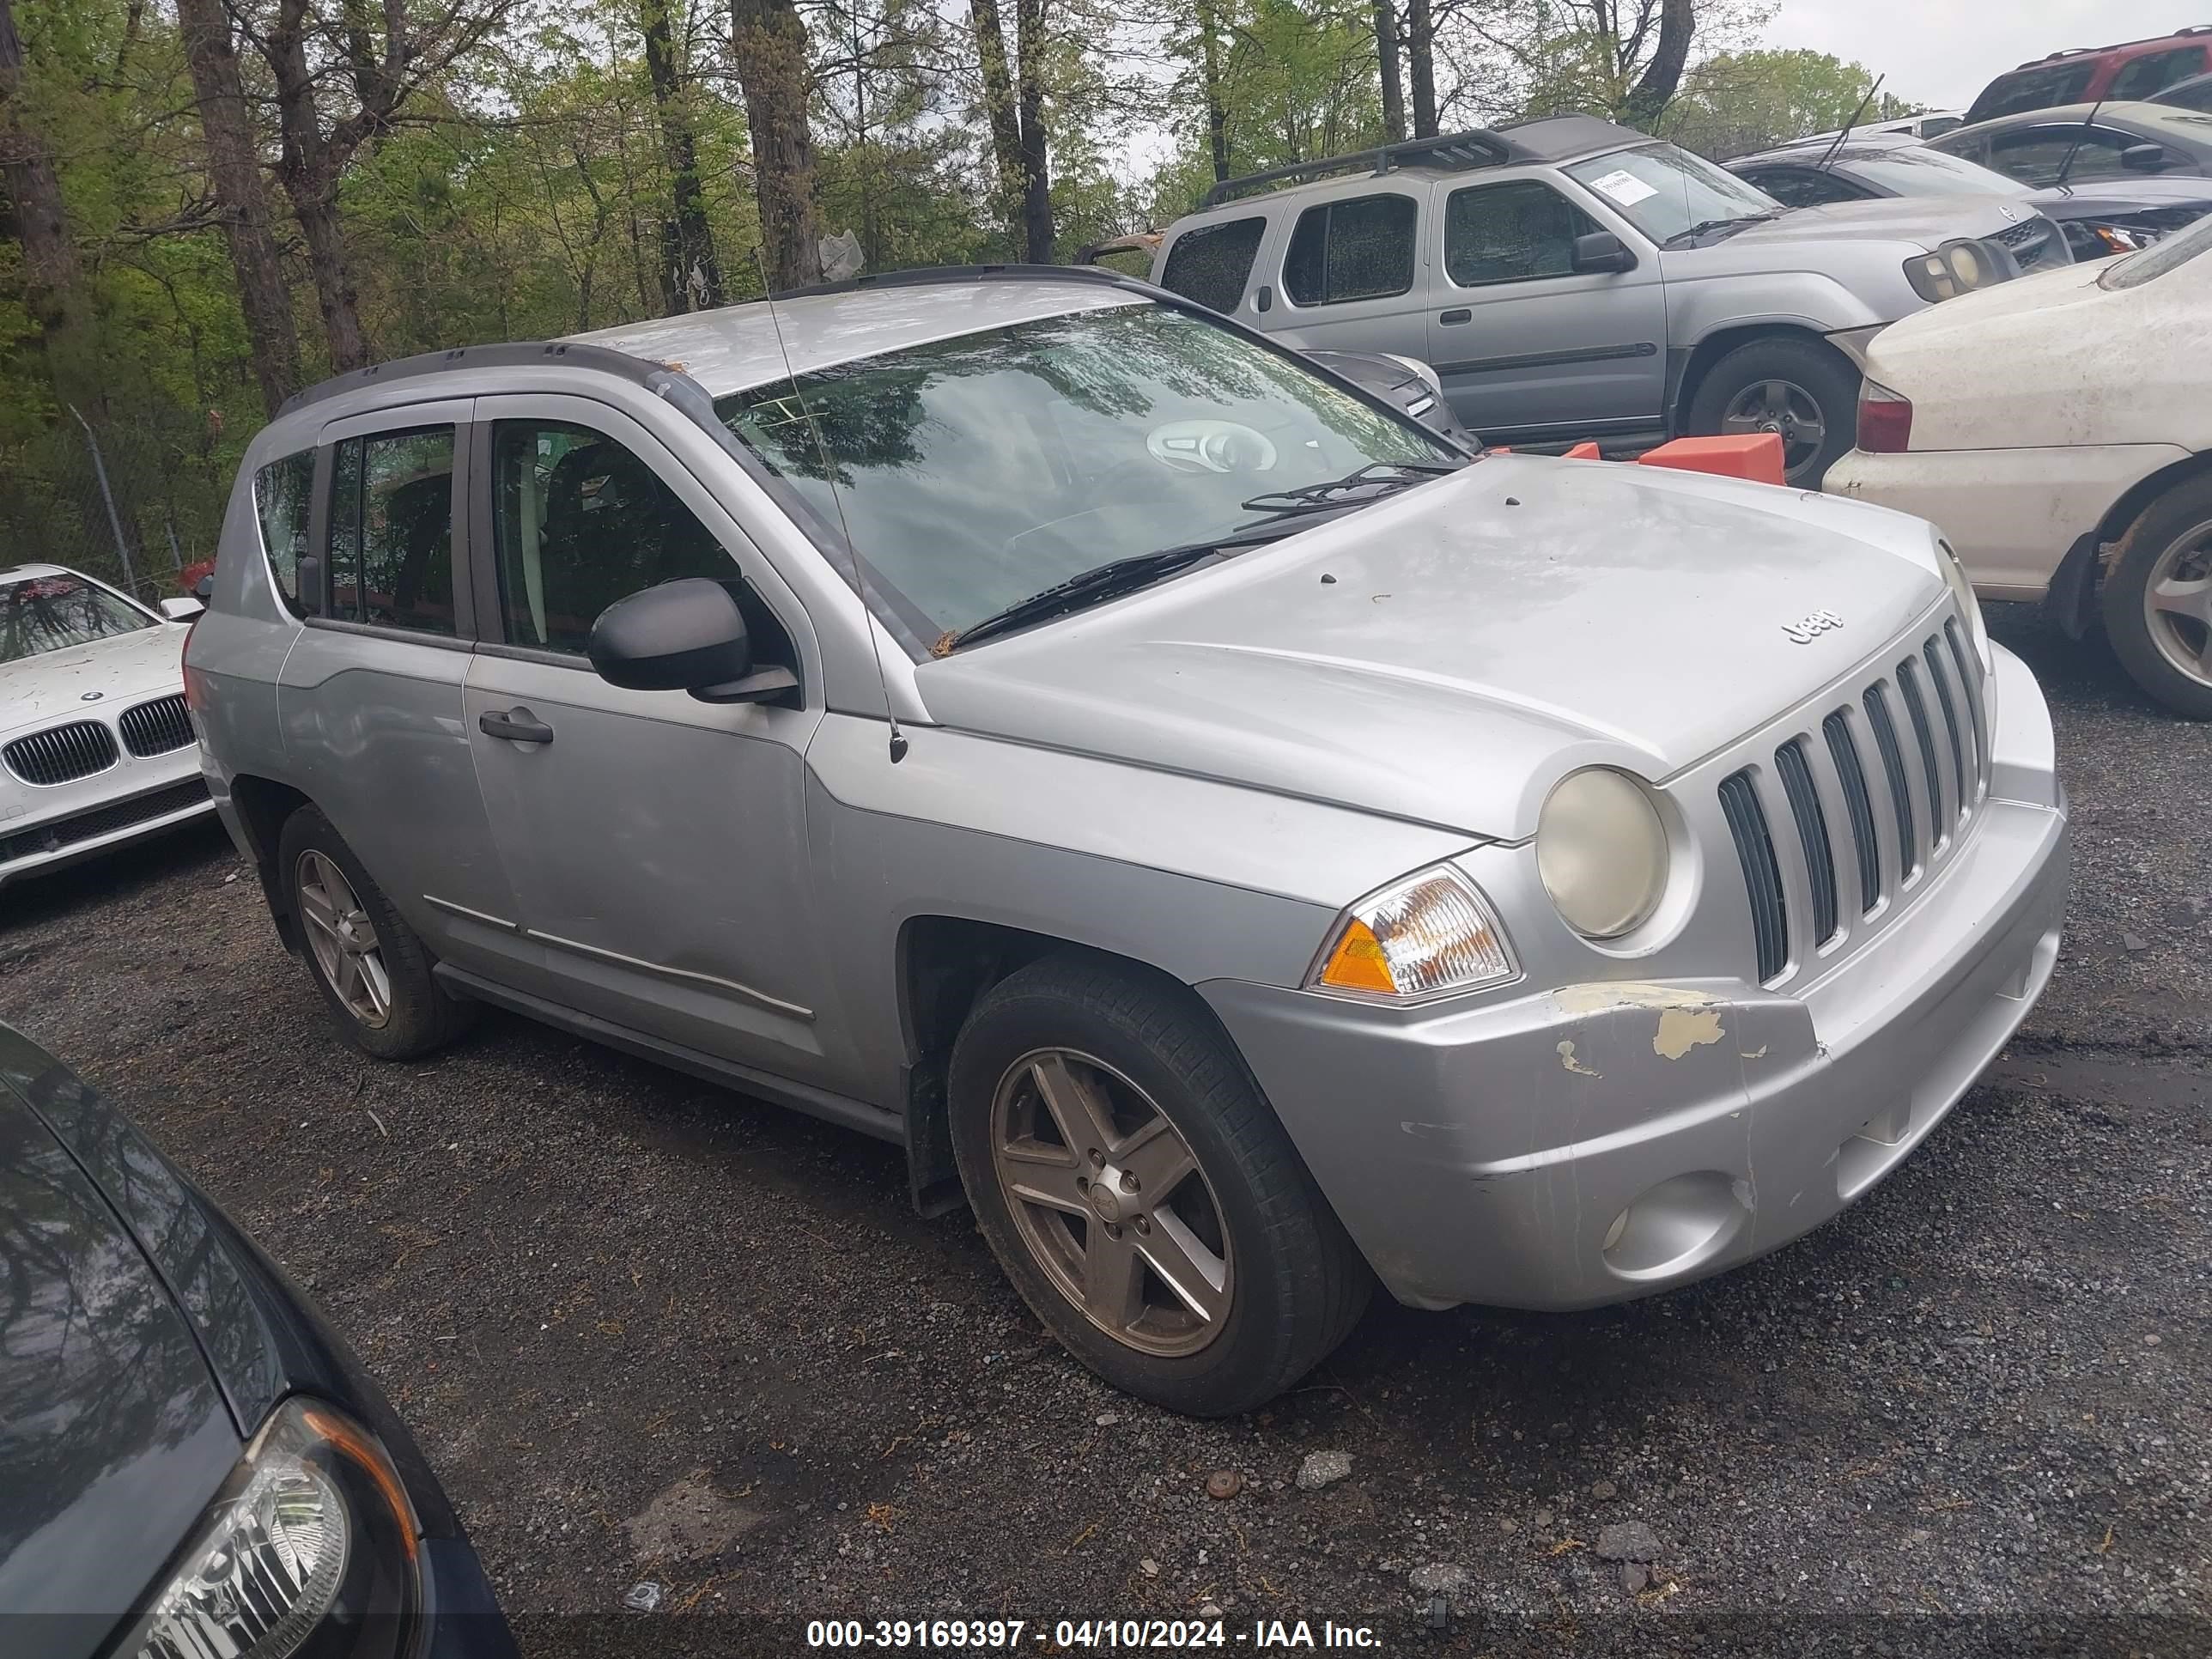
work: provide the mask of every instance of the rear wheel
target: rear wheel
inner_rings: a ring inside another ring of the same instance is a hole
[[[950,1100],[955,1157],[982,1233],[1030,1308],[1082,1362],[1117,1388],[1175,1410],[1212,1417],[1252,1409],[1286,1389],[1344,1339],[1365,1304],[1372,1279],[1237,1055],[1187,994],[1090,958],[1066,955],[1030,964],[987,993],[969,1016],[952,1054]]]
[[[1776,337],[1752,341],[1727,353],[1707,371],[1692,398],[1686,425],[1689,433],[1703,435],[1775,433],[1783,441],[1785,482],[1792,487],[1817,489],[1830,465],[1853,445],[1860,377],[1849,361],[1828,344],[1810,339]]]
[[[374,1057],[398,1060],[420,1056],[442,1045],[471,1023],[476,1005],[452,997],[433,979],[431,955],[320,811],[307,805],[286,820],[280,840],[279,862],[306,949],[308,972],[332,1010],[347,1040]]]
[[[2122,665],[2142,690],[2175,712],[2196,720],[2212,720],[2212,477],[2200,476],[2177,485],[2152,503],[2124,533],[2102,592],[2102,611],[2108,636]]]

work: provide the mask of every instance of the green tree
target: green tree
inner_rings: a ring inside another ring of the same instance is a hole
[[[1757,150],[1809,133],[1840,128],[1858,112],[1876,77],[1863,65],[1807,49],[1750,51],[1721,54],[1696,65],[1686,77],[1680,94],[1668,110],[1661,129],[1685,146],[1722,159]],[[1889,119],[1914,112],[1914,106],[1891,94],[1881,94],[1866,105],[1863,120]]]

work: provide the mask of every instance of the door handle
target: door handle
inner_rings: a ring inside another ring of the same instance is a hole
[[[506,711],[488,711],[479,716],[479,730],[492,737],[518,743],[550,744],[555,736],[552,728],[538,720],[526,707],[519,706]]]
[[[1471,321],[1472,313],[1470,308],[1462,307],[1445,310],[1437,314],[1437,320],[1439,325],[1448,325],[1465,324]]]

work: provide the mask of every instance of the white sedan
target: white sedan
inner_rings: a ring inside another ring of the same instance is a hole
[[[52,869],[212,811],[185,696],[181,660],[188,620],[203,608],[196,599],[169,599],[156,611],[88,577],[56,565],[32,564],[0,568],[0,886],[32,872]]]
[[[2100,614],[2118,659],[2145,692],[2185,716],[2212,720],[2212,216],[2145,249],[2116,260],[2077,264],[1968,295],[1905,319],[1876,335],[1868,349],[1856,448],[1839,459],[1826,477],[1826,491],[1888,506],[1936,521],[1985,599],[2045,601],[2077,639]]]

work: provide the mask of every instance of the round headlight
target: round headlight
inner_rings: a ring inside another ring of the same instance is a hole
[[[1971,244],[1960,242],[1950,245],[1946,251],[1947,259],[1960,286],[1970,289],[1979,285],[1986,274],[1978,254]]]
[[[1663,895],[1668,871],[1668,844],[1663,823],[1646,789],[1623,773],[1600,768],[1574,773],[1554,787],[1541,810],[1535,844],[1539,874],[1556,908],[1572,928],[1590,939],[1612,939],[1628,933],[1648,919]]]

